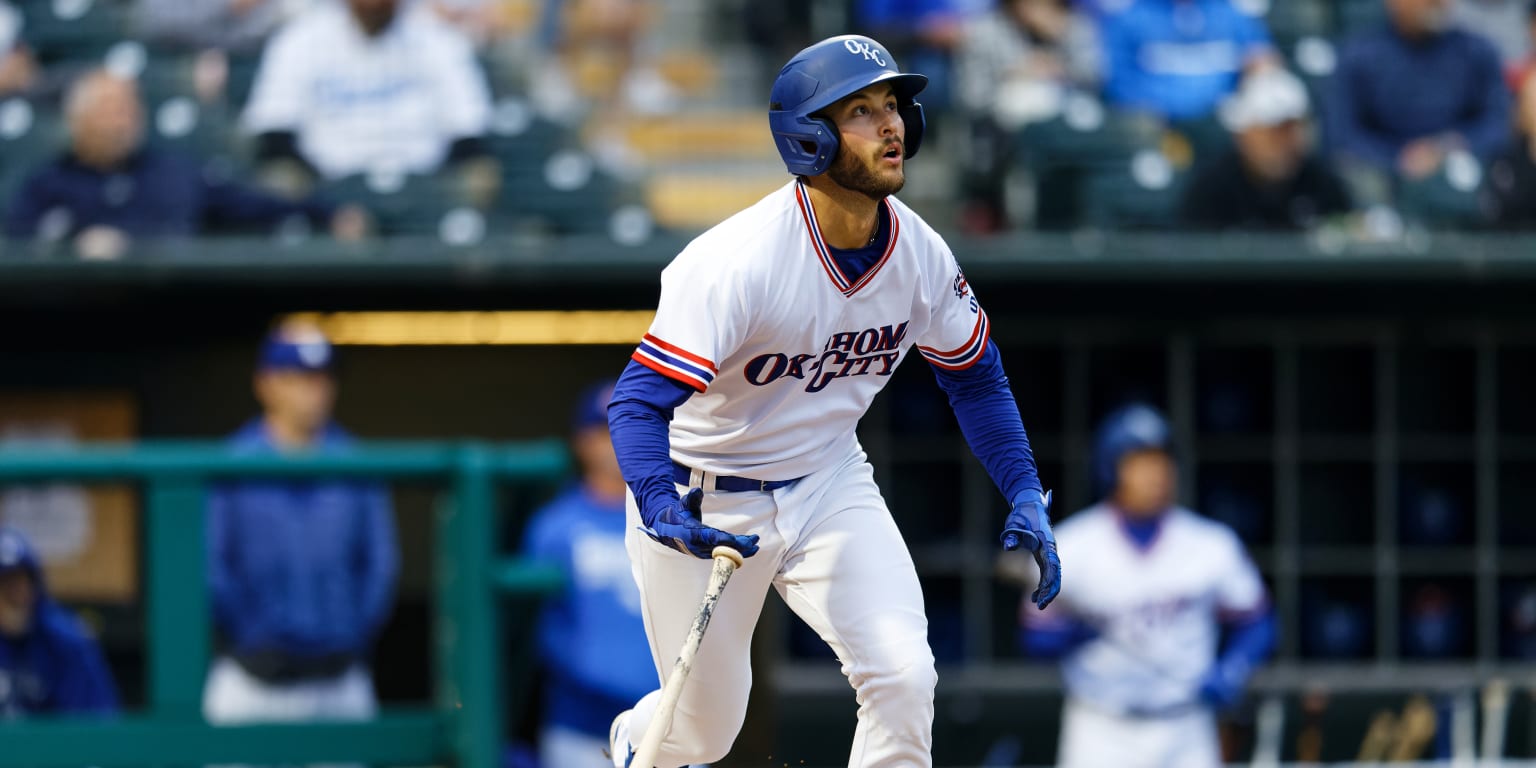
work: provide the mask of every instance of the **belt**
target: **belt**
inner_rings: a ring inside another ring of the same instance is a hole
[[[705,491],[744,492],[764,492],[790,486],[801,478],[773,481],[766,481],[734,476],[725,476],[694,469],[673,461],[673,479],[676,484],[692,487],[699,487]]]

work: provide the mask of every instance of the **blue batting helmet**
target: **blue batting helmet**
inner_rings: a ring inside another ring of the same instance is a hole
[[[1171,428],[1163,414],[1151,406],[1139,403],[1121,407],[1104,418],[1097,434],[1093,457],[1094,486],[1097,495],[1103,497],[1113,491],[1118,482],[1118,465],[1123,457],[1135,451],[1152,449],[1166,452],[1171,449]]]
[[[886,49],[873,39],[857,35],[844,35],[826,39],[802,50],[785,65],[774,82],[770,95],[769,122],[776,146],[790,173],[797,175],[820,175],[831,166],[839,148],[839,132],[831,121],[815,114],[840,100],[875,83],[890,82],[898,101],[898,111],[905,124],[904,155],[909,158],[915,155],[923,137],[925,122],[922,106],[913,97],[927,85],[927,78],[921,74],[902,73]]]

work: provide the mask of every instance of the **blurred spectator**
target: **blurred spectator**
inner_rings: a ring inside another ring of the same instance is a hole
[[[1527,54],[1520,60],[1513,62],[1506,61],[1506,75],[1511,91],[1518,92],[1526,82],[1529,76],[1536,71],[1536,0],[1530,0],[1521,26],[1522,32],[1527,41]]]
[[[318,226],[329,226],[335,236],[352,240],[362,236],[367,226],[366,217],[358,208],[338,208],[316,201],[290,202],[217,176],[194,159],[172,151],[144,145],[144,107],[135,83],[101,69],[84,75],[72,85],[64,104],[71,142],[68,151],[30,176],[9,203],[5,228],[8,238],[73,239],[82,257],[113,258],[124,254],[133,238],[184,237],[214,231],[256,227],[268,229],[293,217],[306,217]]]
[[[1461,148],[1484,160],[1496,155],[1508,142],[1509,97],[1499,59],[1492,45],[1480,37],[1451,27],[1449,12],[1450,0],[1385,0],[1389,19],[1381,28],[1358,35],[1345,44],[1332,82],[1325,117],[1332,148],[1349,162],[1384,171],[1395,171],[1409,179],[1421,179],[1437,172],[1448,153]]]
[[[1311,227],[1326,217],[1348,212],[1351,204],[1343,181],[1313,153],[1308,96],[1304,85],[1293,75],[1281,68],[1272,68],[1250,76],[1220,110],[1221,121],[1233,135],[1235,146],[1201,168],[1186,190],[1182,205],[1182,218],[1187,226],[1203,229],[1301,230]]]
[[[1154,114],[1175,121],[1192,121],[1208,116],[1225,96],[1233,91],[1243,73],[1275,62],[1275,55],[1262,20],[1227,0],[1132,0],[1121,12],[1105,12],[1101,22],[1105,63],[1105,96],[1112,105]]]
[[[541,112],[571,122],[592,108],[600,112],[651,114],[668,113],[680,103],[679,91],[654,67],[656,23],[661,9],[653,0],[544,0],[541,36],[555,56],[555,66],[545,68],[533,84],[532,95]]]
[[[432,174],[449,165],[462,172],[481,203],[494,194],[496,169],[483,141],[490,113],[489,91],[468,40],[421,5],[394,0],[349,0],[316,5],[288,24],[267,44],[244,118],[247,129],[256,135],[265,181],[290,192],[306,188],[314,172],[330,180],[358,174]]]
[[[1405,655],[1411,658],[1426,659],[1442,659],[1466,655],[1470,645],[1470,633],[1463,607],[1464,601],[1455,599],[1445,587],[1434,583],[1420,584],[1409,594],[1405,602],[1401,631]]]
[[[930,79],[923,92],[923,104],[937,113],[949,107],[953,100],[951,77],[953,58],[961,42],[967,22],[982,17],[994,4],[985,0],[854,0],[854,28],[884,42],[891,53],[899,60],[904,71],[923,73]]]
[[[224,648],[210,670],[204,693],[203,712],[210,723],[231,724],[263,721],[358,720],[374,716],[376,704],[368,663],[373,646],[391,611],[399,559],[389,490],[378,482],[350,480],[281,481],[268,479],[225,483],[211,490],[207,513],[207,565],[213,617]],[[228,442],[233,453],[250,455],[346,452],[354,440],[331,419],[336,394],[331,344],[315,327],[292,324],[275,330],[261,344],[253,386],[264,413],[243,426]]]
[[[1005,0],[995,11],[966,23],[957,50],[954,81],[958,104],[974,117],[992,119],[1007,130],[1058,112],[1063,90],[1068,87],[1095,88],[1099,74],[1098,45],[1092,23],[1074,12],[1068,0]]]
[[[957,104],[968,117],[971,145],[964,155],[968,170],[964,182],[969,203],[965,217],[967,227],[980,232],[994,231],[1004,226],[1007,173],[1012,166],[1017,131],[1029,123],[1050,119],[1060,113],[1072,88],[1096,91],[1099,65],[1096,29],[1092,21],[1074,11],[1068,0],[1007,0],[991,12],[966,22],[956,54],[954,80]]]
[[[72,614],[51,600],[36,551],[18,529],[0,525],[0,721],[38,715],[115,713],[118,707],[115,686],[98,645]]]
[[[1489,167],[1485,189],[1490,198],[1492,218],[1497,224],[1512,228],[1536,228],[1536,77],[1527,77],[1521,89],[1517,100],[1515,140]]]
[[[216,49],[235,54],[255,53],[285,20],[311,4],[314,0],[199,0],[193,3],[182,0],[137,0],[136,8],[138,29],[147,41],[157,44],[194,50]]]
[[[1171,427],[1161,413],[1146,405],[1132,404],[1107,415],[1095,438],[1092,466],[1100,503],[1072,515],[1056,527],[1063,560],[1075,554],[1074,585],[1044,611],[1023,608],[1022,646],[1032,655],[1061,659],[1067,698],[1062,719],[1059,765],[1069,768],[1139,765],[1216,768],[1222,764],[1214,714],[1239,702],[1251,673],[1269,656],[1276,639],[1275,620],[1264,585],[1242,542],[1229,528],[1176,504],[1178,471],[1172,456]]]
[[[568,579],[566,591],[546,602],[539,624],[539,652],[546,671],[540,751],[542,765],[563,768],[607,768],[608,729],[614,717],[657,686],[658,674],[645,639],[639,594],[624,544],[626,487],[609,438],[606,412],[614,381],[590,386],[578,396],[572,419],[571,447],[581,472],[580,481],[533,515],[528,524],[524,547],[526,556],[559,566]]]
[[[1506,66],[1512,66],[1524,60],[1531,53],[1531,41],[1527,29],[1528,10],[1531,0],[1453,0],[1451,5],[1452,21],[1457,27],[1482,37],[1492,43]]]
[[[22,36],[24,21],[22,13],[8,1],[0,0],[0,95],[27,91],[37,79],[38,73],[36,64]]]
[[[1530,8],[1525,9],[1525,40],[1527,40],[1527,55],[1509,68],[1505,69],[1505,73],[1510,81],[1510,91],[1519,91],[1528,79],[1532,72],[1536,72],[1536,0],[1530,0]]]

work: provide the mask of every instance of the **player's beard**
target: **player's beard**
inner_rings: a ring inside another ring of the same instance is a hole
[[[840,145],[838,155],[828,173],[830,179],[846,189],[863,194],[874,200],[880,200],[898,192],[904,187],[904,165],[894,168],[892,172],[883,174],[877,170],[867,161],[855,155],[846,143]],[[874,161],[878,163],[885,150],[883,146]]]

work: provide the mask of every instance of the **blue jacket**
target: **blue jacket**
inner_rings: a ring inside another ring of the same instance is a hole
[[[365,657],[391,610],[399,557],[388,489],[379,483],[336,480],[294,481],[260,480],[223,484],[210,492],[207,520],[207,569],[215,623],[234,653],[275,652],[305,659],[339,655]],[[262,419],[256,418],[235,434],[229,444],[236,453],[264,454],[277,452]],[[316,449],[323,453],[345,452],[353,440],[334,423],[323,430]]]
[[[37,594],[32,624],[27,634],[19,637],[0,636],[0,720],[43,714],[109,714],[117,711],[118,701],[114,683],[98,646],[71,613],[54,602],[49,595],[35,551],[19,536],[14,536],[23,546],[22,566],[32,578]]]
[[[1236,85],[1246,60],[1269,46],[1268,34],[1261,20],[1237,9],[1230,0],[1138,0],[1120,13],[1106,13],[1100,20],[1106,68],[1105,98],[1114,105],[1174,119],[1195,119],[1209,114]]]
[[[1510,101],[1499,58],[1492,45],[1476,35],[1454,29],[1420,42],[1411,42],[1386,25],[1351,39],[1344,47],[1328,93],[1325,125],[1333,150],[1383,168],[1392,169],[1404,145],[1415,139],[1449,133],[1462,135],[1472,153],[1487,161],[1499,153],[1511,138]]]
[[[187,237],[213,230],[241,229],[267,231],[291,216],[306,216],[315,227],[325,227],[335,208],[321,203],[289,201],[224,178],[218,178],[188,156],[168,150],[144,148],[128,159],[118,173],[105,173],[81,164],[67,153],[34,172],[12,197],[6,217],[4,234],[15,239],[37,237],[45,219],[63,211],[63,231],[54,234],[71,236],[93,225],[108,225],[137,237]]]
[[[640,613],[640,594],[633,578],[624,542],[626,526],[624,502],[601,503],[579,486],[572,487],[534,515],[525,533],[524,555],[559,565],[569,577],[566,591],[547,602],[541,616],[538,639],[541,658],[548,673],[544,708],[546,723],[605,738],[614,716],[660,685]]]

